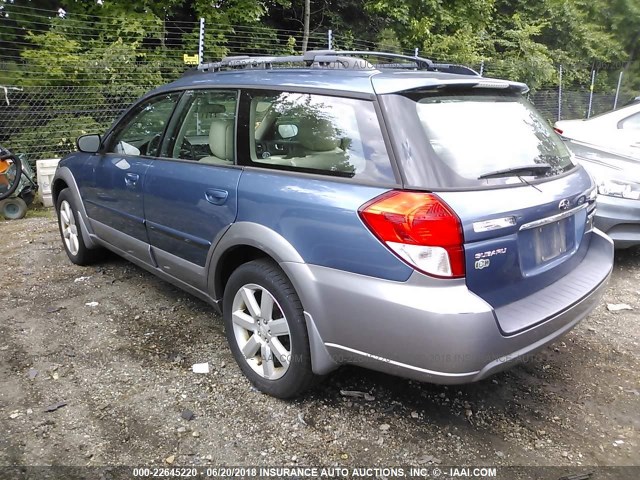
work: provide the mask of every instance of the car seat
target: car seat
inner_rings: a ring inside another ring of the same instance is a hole
[[[203,163],[225,165],[232,165],[234,162],[234,118],[225,118],[217,117],[212,119],[209,132],[209,147],[212,155],[204,157],[199,161]]]

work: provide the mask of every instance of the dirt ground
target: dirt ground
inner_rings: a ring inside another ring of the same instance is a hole
[[[452,387],[422,384],[352,367],[339,370],[303,398],[285,402],[258,393],[240,373],[226,345],[221,319],[204,303],[115,256],[94,268],[72,266],[64,254],[52,212],[39,212],[24,220],[0,223],[0,281],[0,465],[416,465],[546,465],[567,466],[640,465],[640,248],[617,252],[613,278],[603,301],[594,313],[557,344],[542,351],[533,361],[476,384]],[[209,361],[212,371],[208,374],[192,373],[191,365]],[[368,399],[343,396],[341,389],[370,393]],[[628,304],[633,309],[609,312],[606,304]],[[50,413],[44,410],[61,402],[67,404]],[[189,421],[181,417],[186,409],[196,415]]]

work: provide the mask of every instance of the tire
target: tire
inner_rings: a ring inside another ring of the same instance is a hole
[[[223,315],[226,334],[233,356],[244,374],[258,390],[275,397],[284,399],[297,396],[310,387],[319,377],[312,372],[309,342],[302,305],[296,292],[286,275],[273,261],[261,259],[243,264],[232,273],[225,288],[223,299]],[[271,315],[263,313],[271,305]]]
[[[69,189],[66,188],[60,192],[57,201],[56,208],[58,219],[58,224],[63,246],[69,258],[74,264],[83,266],[92,264],[103,259],[105,252],[102,248],[89,249],[85,244],[80,227],[78,212],[73,198]]]
[[[28,207],[25,201],[18,197],[13,197],[0,201],[0,213],[8,220],[16,220],[24,218],[27,212]]]
[[[11,155],[6,157],[13,162],[14,175],[13,182],[9,186],[7,190],[2,191],[0,194],[0,200],[8,199],[15,191],[19,186],[22,173],[22,162],[19,157]]]

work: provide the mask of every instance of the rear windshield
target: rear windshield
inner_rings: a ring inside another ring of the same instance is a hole
[[[445,93],[415,93],[385,96],[382,100],[387,112],[400,160],[409,186],[432,188],[450,188],[490,186],[527,183],[557,176],[574,167],[569,151],[547,122],[524,97],[518,94],[486,92],[466,92]]]

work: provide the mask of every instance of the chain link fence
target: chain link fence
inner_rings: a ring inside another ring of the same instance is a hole
[[[197,59],[199,33],[205,40],[203,58],[207,61],[216,60],[225,55],[269,55],[290,54],[300,50],[303,35],[296,31],[248,28],[240,26],[208,25],[209,33],[199,31],[199,22],[185,22],[177,26],[165,26],[165,41],[155,47],[139,47],[132,56],[124,49],[128,38],[120,39],[118,55],[107,55],[104,50],[84,51],[62,66],[57,77],[50,66],[39,64],[37,58],[16,57],[12,50],[0,54],[0,80],[0,86],[10,86],[16,89],[5,90],[5,98],[0,97],[0,143],[25,156],[32,162],[39,159],[60,157],[74,150],[76,137],[85,133],[102,132],[134,101],[149,89],[177,78],[192,65],[194,53]],[[530,92],[528,97],[551,123],[559,119],[584,118],[608,111],[625,103],[635,95],[626,88],[624,81],[618,82],[618,89],[587,81],[596,78],[591,67],[586,64],[582,72],[565,72],[565,77],[582,78],[587,80],[563,85],[561,68],[555,78]],[[383,50],[434,58],[416,49],[402,52],[398,47],[381,45],[328,31],[311,33],[308,40],[308,49]],[[517,66],[487,60],[470,66],[487,77],[508,78]],[[222,28],[229,32],[222,40],[213,38],[210,46],[205,41]],[[85,24],[77,40],[80,44],[91,32],[91,25]],[[2,79],[8,77],[12,69],[24,81],[12,83]],[[609,66],[599,70],[613,76],[621,69]],[[42,19],[43,32],[47,31],[47,19]]]
[[[30,161],[46,158],[59,158],[75,149],[75,139],[79,136],[87,133],[104,132],[114,119],[139,96],[138,92],[116,95],[96,87],[83,87],[73,86],[49,87],[29,87],[19,91],[9,92],[9,103],[0,107],[0,142],[18,153],[25,154]]]

